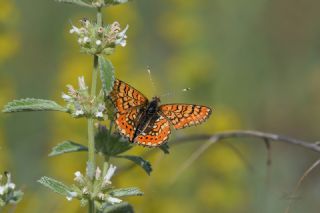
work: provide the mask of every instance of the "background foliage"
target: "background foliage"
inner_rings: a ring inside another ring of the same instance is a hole
[[[320,100],[320,65],[319,61],[320,31],[320,2],[315,0],[271,0],[241,0],[209,0],[197,1],[167,0],[159,1],[137,0],[130,3],[107,9],[105,22],[119,21],[122,25],[129,24],[127,48],[119,48],[111,59],[119,78],[131,84],[149,96],[187,87],[193,88],[190,92],[163,98],[163,102],[185,102],[206,104],[215,108],[212,118],[205,125],[176,132],[173,137],[200,132],[207,133],[238,128],[261,130],[285,134],[308,140],[319,140]],[[263,145],[254,141],[230,140],[224,143],[214,145],[186,171],[177,176],[177,170],[200,144],[194,143],[172,147],[170,155],[165,155],[160,151],[149,157],[154,167],[150,178],[139,168],[135,168],[118,176],[113,181],[120,186],[139,186],[146,196],[130,199],[137,212],[224,212],[282,212],[288,203],[287,196],[302,173],[318,156],[314,153],[285,145],[272,145],[272,164],[269,170],[266,165],[266,152]],[[50,0],[44,1],[36,0],[31,4],[27,1],[0,0],[0,103],[2,107],[9,100],[25,97],[35,97],[55,100],[62,103],[60,96],[67,83],[76,84],[76,76],[83,75],[90,80],[91,58],[79,53],[72,36],[68,32],[70,26],[69,19],[75,22],[83,17],[94,18],[94,11],[56,3]],[[82,170],[86,157],[85,153],[47,158],[50,148],[66,139],[86,143],[86,126],[84,120],[73,120],[67,114],[49,113],[0,114],[0,170],[9,169],[19,185],[24,185],[25,197],[17,208],[16,212],[81,212],[79,204],[65,202],[35,182],[40,176],[47,175],[71,182],[73,178],[72,171]],[[319,212],[319,176],[315,171],[303,185],[298,202],[293,207],[293,212]],[[146,70],[150,65],[158,91],[153,92]],[[253,169],[249,169],[228,144],[240,150]],[[132,153],[142,153],[146,150],[137,146]]]

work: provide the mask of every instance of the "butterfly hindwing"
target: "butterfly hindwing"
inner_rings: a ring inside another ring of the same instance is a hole
[[[137,107],[134,107],[125,113],[122,113],[122,114],[118,112],[116,115],[116,119],[115,121],[117,125],[116,125],[120,133],[121,134],[125,137],[129,139],[131,141],[133,140],[135,129],[136,131],[136,123],[138,115],[139,117],[139,113],[140,109]]]
[[[208,119],[212,111],[211,109],[205,106],[189,104],[168,104],[164,105],[160,105],[159,109],[170,122],[174,127],[175,129],[179,129],[191,126],[197,125],[204,122],[204,121]]]
[[[163,116],[156,113],[152,118],[144,130],[135,138],[134,142],[139,144],[142,145],[154,147],[155,146],[159,146],[167,141],[171,132],[170,129],[170,125],[168,120]]]
[[[141,93],[137,90],[131,86],[120,80],[116,79],[114,83],[114,86],[112,91],[110,94],[111,99],[114,104],[116,108],[118,113],[122,114],[127,112],[130,108],[148,104],[148,99]]]

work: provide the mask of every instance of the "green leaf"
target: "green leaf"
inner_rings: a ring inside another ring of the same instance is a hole
[[[119,156],[114,156],[118,158],[123,158],[129,160],[133,162],[137,165],[143,168],[149,176],[152,171],[152,167],[150,163],[146,160],[145,160],[141,157],[137,156],[125,155],[117,155]]]
[[[134,213],[133,207],[129,204],[127,202],[123,202],[118,204],[113,205],[109,205],[105,207],[102,211],[102,213]]]
[[[3,112],[8,113],[14,112],[33,111],[60,111],[65,112],[69,111],[65,108],[59,105],[55,102],[50,100],[37,99],[31,98],[27,98],[25,99],[15,100],[11,102],[10,102],[4,107]]]
[[[112,5],[123,4],[129,2],[129,0],[105,0],[105,4],[108,5]]]
[[[132,148],[132,144],[123,139],[120,135],[112,134],[110,134],[110,131],[105,126],[101,125],[100,124],[97,132],[95,136],[95,145],[96,151],[110,157],[111,156],[117,156],[117,155],[127,151]]]
[[[165,144],[163,144],[160,146],[159,147],[164,153],[165,154],[169,154],[170,152],[169,153],[169,148],[170,148],[166,142]]]
[[[58,181],[48,177],[43,176],[39,181],[38,179],[38,182],[52,190],[52,191],[64,196],[70,196],[70,192],[74,191],[69,187]]]
[[[48,155],[51,156],[55,156],[60,155],[66,153],[74,152],[87,151],[88,149],[87,147],[77,143],[70,141],[65,141],[52,148],[52,152]]]
[[[80,0],[54,0],[57,2],[61,3],[65,3],[72,4],[85,7],[93,7],[92,5]]]
[[[112,90],[115,78],[114,77],[114,68],[112,64],[109,60],[104,58],[103,56],[99,56],[98,58],[100,73],[100,77],[102,82],[102,86],[106,96],[109,95],[110,91]]]
[[[127,188],[121,188],[112,190],[109,192],[111,196],[117,197],[130,196],[141,196],[143,195],[143,191],[142,193],[139,188],[135,187],[129,187]]]

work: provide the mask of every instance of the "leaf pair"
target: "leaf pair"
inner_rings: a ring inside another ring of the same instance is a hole
[[[60,3],[65,3],[77,5],[79,6],[93,8],[97,6],[94,6],[93,1],[83,0],[55,0]],[[126,3],[130,0],[104,0],[103,3],[103,4],[107,6],[121,4]]]
[[[96,152],[107,157],[112,157],[122,159],[126,159],[131,161],[145,170],[144,171],[149,175],[151,174],[152,168],[150,163],[146,160],[141,157],[132,155],[120,155],[129,150],[133,147],[132,144],[123,139],[120,135],[116,134],[112,134],[105,126],[100,125],[97,132],[95,136],[95,144]],[[59,144],[53,148],[49,156],[55,156],[67,153],[86,151],[89,149],[85,146],[71,141],[65,141]]]

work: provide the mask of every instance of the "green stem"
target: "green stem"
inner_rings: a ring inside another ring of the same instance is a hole
[[[88,122],[88,166],[87,164],[88,170],[88,174],[89,178],[93,181],[94,180],[95,164],[95,149],[94,128],[94,119],[89,117]],[[97,82],[99,70],[98,63],[98,56],[94,54],[94,66],[92,74],[91,93],[91,97],[95,99],[97,88]],[[102,27],[102,17],[101,8],[97,8],[97,24]],[[95,213],[95,209],[94,200],[90,199],[88,205],[89,205],[88,210],[89,213]]]
[[[94,202],[93,200],[89,200],[88,206],[89,204],[88,211],[90,213],[95,213],[95,209]]]
[[[95,165],[95,153],[94,134],[94,119],[89,117],[88,122],[88,167],[88,175],[92,181],[94,177]],[[97,80],[98,74],[98,58],[95,54],[94,59],[94,68],[92,74],[91,92],[91,96],[93,99],[96,95]]]
[[[101,9],[103,8],[97,8],[97,23],[99,26],[103,26],[102,14]]]
[[[109,167],[109,163],[108,160],[109,162],[109,157],[106,156],[104,160],[103,167],[103,174],[102,172],[104,178],[105,174],[106,176]]]

